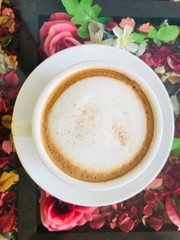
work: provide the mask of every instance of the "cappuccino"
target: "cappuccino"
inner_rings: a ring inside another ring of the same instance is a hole
[[[88,182],[103,182],[115,179],[123,176],[134,170],[144,159],[150,150],[154,135],[155,127],[155,118],[151,104],[147,95],[140,85],[133,79],[125,74],[113,69],[101,68],[97,67],[79,71],[67,77],[56,86],[49,95],[44,105],[41,115],[41,136],[44,148],[52,162],[61,170],[72,177]]]

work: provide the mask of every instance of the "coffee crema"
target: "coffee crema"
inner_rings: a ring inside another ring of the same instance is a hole
[[[51,161],[61,170],[72,177],[88,182],[103,182],[115,179],[123,176],[127,174],[137,167],[143,160],[148,153],[152,143],[155,129],[155,117],[148,97],[138,83],[134,80],[122,73],[113,69],[103,68],[89,68],[91,69],[82,70],[72,74],[60,82],[52,91],[49,95],[45,103],[41,116],[41,135],[44,147]]]

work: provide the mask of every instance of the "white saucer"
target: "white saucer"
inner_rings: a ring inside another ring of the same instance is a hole
[[[112,47],[100,45],[81,45],[64,50],[50,57],[43,62],[28,76],[18,95],[14,109],[13,117],[13,121],[31,120],[32,116],[33,108],[40,93],[44,87],[53,77],[66,68],[85,61],[97,60],[110,61],[129,68],[138,73],[142,78],[147,79],[147,82],[155,94],[159,102],[161,108],[163,119],[163,129],[162,138],[158,152],[148,168],[132,182],[126,184],[118,188],[105,191],[89,191],[75,188],[65,183],[55,176],[47,169],[39,158],[37,154],[31,137],[14,137],[14,141],[19,158],[23,166],[32,179],[42,188],[52,195],[64,201],[79,205],[90,206],[101,206],[115,203],[126,200],[144,189],[158,174],[160,172],[166,161],[170,151],[174,134],[174,119],[171,105],[168,94],[163,85],[155,73],[143,61],[131,54],[121,50]]]

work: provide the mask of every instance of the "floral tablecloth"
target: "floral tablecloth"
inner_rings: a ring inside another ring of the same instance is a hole
[[[135,231],[139,224],[143,224],[145,229],[147,228],[155,231],[159,231],[167,224],[171,224],[176,229],[180,229],[180,206],[179,201],[180,187],[179,188],[180,179],[180,93],[179,89],[180,85],[180,30],[179,26],[169,25],[168,20],[162,21],[158,27],[148,22],[140,25],[133,18],[129,17],[124,18],[117,21],[109,17],[99,17],[101,10],[100,6],[93,5],[92,1],[83,1],[61,0],[67,12],[60,12],[52,13],[48,21],[44,22],[40,29],[40,45],[38,50],[43,60],[44,59],[68,47],[84,44],[103,44],[126,50],[137,56],[147,63],[157,74],[166,88],[170,98],[174,112],[175,120],[175,134],[172,149],[166,164],[154,181],[143,191],[137,195],[123,202],[103,207],[83,207],[64,202],[54,197],[40,189],[41,196],[39,201],[40,207],[40,215],[42,223],[49,231],[58,231],[67,230],[87,224],[90,228],[97,229],[107,226],[111,229],[118,229],[124,232]],[[0,233],[1,231],[0,239],[16,239],[17,233],[17,203],[18,183],[19,179],[18,170],[20,163],[17,157],[13,144],[11,130],[11,121],[15,100],[20,88],[20,78],[18,73],[19,41],[19,29],[20,25],[19,14],[11,1],[5,0],[0,2],[0,7],[1,11],[0,16]]]

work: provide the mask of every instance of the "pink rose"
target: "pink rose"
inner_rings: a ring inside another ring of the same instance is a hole
[[[81,44],[77,33],[77,27],[71,22],[71,18],[68,14],[59,12],[51,15],[49,21],[44,23],[41,28],[40,31],[40,36],[41,46],[46,55],[49,56],[63,49],[73,46],[79,45]]]
[[[83,225],[87,222],[92,220],[93,214],[95,214],[98,212],[98,208],[94,207],[87,207],[79,206],[63,202],[52,196],[42,190],[41,191],[40,206],[40,210],[41,220],[44,226],[50,231],[58,231],[69,230],[77,226],[79,226]]]

